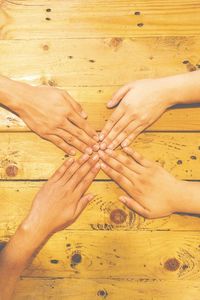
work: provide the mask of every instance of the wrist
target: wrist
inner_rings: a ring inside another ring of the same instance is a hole
[[[23,102],[23,96],[25,92],[25,90],[26,84],[24,83],[18,82],[2,76],[0,76],[0,103],[7,107],[11,110],[17,113],[21,110],[20,109],[25,105],[21,102]]]
[[[23,228],[23,226],[20,226],[17,230],[13,237],[10,240],[7,245],[3,250],[1,254],[0,263],[1,269],[5,268],[8,272],[9,270],[10,275],[16,276],[20,274],[24,270],[28,263],[32,260],[34,253],[36,253],[38,248],[40,247],[40,243],[35,243],[35,240],[30,233],[30,232]]]
[[[177,184],[175,186],[175,193],[174,197],[173,208],[174,212],[183,213],[200,213],[200,198],[199,193],[200,187],[199,183],[185,181],[179,180],[177,180]]]
[[[163,94],[162,98],[165,106],[168,108],[175,105],[179,104],[184,103],[185,99],[185,96],[183,90],[185,84],[185,80],[183,75],[182,74],[180,75],[173,76],[162,78],[160,80],[160,86],[162,90]]]

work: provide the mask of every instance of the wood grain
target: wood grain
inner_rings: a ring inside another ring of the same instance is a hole
[[[163,232],[155,231],[140,231],[136,232],[132,231],[81,231],[83,232],[65,230],[53,236],[47,243],[35,259],[30,267],[24,272],[24,276],[29,277],[43,277],[54,279],[51,277],[78,278],[95,278],[99,279],[114,278],[132,279],[137,280],[141,278],[153,281],[164,280],[199,280],[199,265],[200,261],[199,252],[200,238],[198,232],[185,232],[167,231]],[[4,236],[2,231],[1,240]]]
[[[95,195],[95,198],[89,205],[78,220],[74,224],[70,226],[69,230],[82,231],[88,230],[95,231],[121,231],[154,230],[165,231],[169,230],[182,231],[186,231],[199,230],[200,224],[200,220],[199,215],[195,216],[173,214],[171,216],[155,220],[148,220],[141,217],[128,209],[119,202],[118,197],[125,193],[113,182],[100,182],[95,181],[88,190]],[[0,184],[0,232],[4,232],[4,238],[12,235],[15,231],[28,212],[34,197],[44,183],[42,182],[20,181],[21,182],[11,181],[1,181]]]
[[[55,299],[64,300],[68,299],[79,300],[98,300],[102,299],[121,300],[130,300],[134,299],[141,300],[148,300],[152,299],[152,294],[155,300],[167,300],[172,299],[183,300],[198,300],[200,291],[199,282],[192,280],[187,280],[181,281],[175,280],[165,281],[167,280],[157,281],[152,281],[145,278],[142,278],[138,280],[108,279],[63,279],[59,278],[55,279],[39,278],[41,279],[33,278],[23,278],[18,286],[14,300],[24,300],[28,299],[32,300],[39,299]]]
[[[89,0],[84,1],[78,0],[69,1],[59,0],[47,1],[20,0],[6,1],[2,0],[0,14],[0,35],[1,39],[30,39],[41,38],[39,39],[51,38],[76,37],[81,38],[90,37],[108,37],[112,36],[121,37],[146,36],[179,35],[199,35],[200,27],[199,21],[200,5],[198,0],[167,1],[157,0],[146,1],[144,0],[133,1],[129,0],[110,0],[109,2],[104,0],[97,0],[93,1]],[[50,8],[50,13],[46,10]]]
[[[114,38],[98,39],[60,39],[48,40],[47,38],[43,40],[31,40],[1,41],[0,46],[0,73],[9,77],[35,84],[49,84],[55,86],[67,87],[100,86],[118,86],[137,79],[166,76],[190,71],[199,68],[199,52],[200,42],[197,36],[193,37],[159,37],[133,38],[118,39]],[[93,103],[94,99],[87,99]]]
[[[105,87],[70,87],[66,89],[82,106],[89,116],[88,120],[91,125],[96,131],[101,131],[109,117],[114,110],[108,109],[106,107],[106,103],[110,98],[112,94],[116,91],[118,87]],[[182,107],[177,107],[167,110],[162,117],[148,128],[147,127],[146,132],[157,131],[200,131],[200,105],[193,106],[189,106]],[[0,107],[0,132],[7,132],[30,131],[29,129],[20,118],[13,113],[9,111],[4,108]]]
[[[1,146],[0,151],[0,179],[6,179],[19,180],[17,179],[40,180],[47,179],[61,164],[66,159],[63,151],[59,150],[56,146],[47,141],[43,140],[34,133],[0,133],[0,142]],[[199,163],[200,155],[200,133],[168,133],[145,133],[140,135],[133,144],[133,147],[139,152],[149,159],[158,161],[164,168],[180,179],[185,179],[200,180],[200,174]],[[101,171],[97,178],[102,179],[107,178]]]

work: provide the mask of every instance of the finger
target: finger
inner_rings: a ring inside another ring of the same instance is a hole
[[[54,182],[56,182],[61,179],[61,178],[72,164],[74,162],[74,158],[70,157],[72,158],[67,159],[54,173],[49,179],[49,181]]]
[[[124,110],[120,107],[118,107],[113,113],[109,119],[106,123],[101,133],[100,132],[99,140],[101,141],[105,140],[104,139],[110,131],[118,121],[124,114]]]
[[[125,85],[123,86],[114,93],[111,99],[107,104],[107,107],[110,108],[111,108],[117,105],[122,99],[130,89],[130,85],[126,84],[128,85]]]
[[[83,109],[81,105],[67,92],[66,91],[65,97],[67,101],[69,100],[72,106],[77,113],[79,113],[79,114],[82,118],[86,119],[88,115],[87,114]]]
[[[119,197],[119,200],[126,205],[129,209],[133,210],[140,215],[146,217],[148,216],[149,211],[139,204],[138,202],[131,198],[126,196],[123,196]]]
[[[88,160],[90,156],[87,154],[85,154],[83,155],[72,164],[70,168],[68,168],[67,173],[66,171],[62,178],[61,184],[66,184],[71,178],[78,169]]]
[[[82,119],[77,113],[73,113],[69,115],[68,114],[68,118],[71,122],[84,131],[91,137],[95,139],[97,141],[99,140],[98,136],[95,130],[88,125],[87,121]]]
[[[61,149],[66,153],[70,155],[75,155],[76,153],[76,152],[75,148],[70,146],[61,138],[55,135],[48,135],[48,137],[46,139],[50,141],[60,148]]]
[[[106,145],[107,146],[111,149],[110,145],[114,143],[113,142],[117,137],[129,124],[132,120],[131,116],[130,116],[126,114],[122,116],[122,117],[115,125],[111,130],[103,141]]]
[[[89,146],[92,147],[95,145],[96,145],[96,141],[89,136],[81,129],[76,126],[72,123],[66,119],[66,120],[63,125],[63,128],[59,128],[65,130],[69,133],[70,133]]]
[[[138,126],[127,138],[123,141],[121,145],[122,147],[126,147],[130,145],[136,138],[146,127],[144,126]]]
[[[98,153],[97,155],[96,153],[95,155],[84,163],[71,178],[68,182],[73,190],[75,190],[75,189],[80,182],[84,179],[88,172],[92,169],[99,159]]]
[[[79,200],[79,201],[77,205],[76,211],[75,214],[75,219],[77,219],[80,215],[82,212],[91,201],[93,200],[94,196],[95,195],[89,194],[85,195]]]
[[[107,175],[112,179],[125,191],[129,194],[131,194],[133,191],[133,183],[128,179],[124,176],[123,177],[120,173],[113,169],[108,165],[103,162],[101,164],[101,168],[104,172]]]
[[[100,164],[97,162],[95,166],[90,169],[86,176],[83,179],[78,185],[75,190],[76,193],[78,193],[79,197],[84,194],[91,184],[94,179],[98,173],[100,169]]]
[[[57,129],[55,132],[56,134],[64,140],[70,145],[72,145],[81,152],[84,152],[90,155],[91,155],[93,151],[92,148],[87,145],[81,141],[76,137],[62,129]]]
[[[99,151],[99,155],[103,162],[105,162],[109,167],[118,172],[121,176],[121,177],[125,177],[131,181],[133,184],[136,180],[137,173],[136,175],[136,173],[125,166],[120,162],[114,158],[110,156],[106,153],[102,152],[104,151]]]
[[[117,136],[108,147],[110,149],[114,149],[118,147],[135,129],[136,131],[136,128],[140,126],[139,122],[135,121],[132,122]]]
[[[150,167],[152,164],[152,162],[144,158],[142,155],[128,147],[124,147],[126,148],[123,148],[124,152],[128,154],[130,156],[137,162],[144,167]]]
[[[123,165],[125,166],[132,171],[133,171],[138,174],[140,174],[144,171],[144,167],[142,166],[129,156],[120,152],[113,151],[113,150],[108,149],[104,152],[115,159]]]

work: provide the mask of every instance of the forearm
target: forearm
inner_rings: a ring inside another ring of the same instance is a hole
[[[191,213],[196,214],[200,214],[200,183],[198,182],[180,181],[179,190],[179,192],[176,201],[177,212]]]
[[[17,230],[14,236],[10,240],[7,245],[2,251],[0,255],[0,300],[7,300],[11,299],[15,286],[20,276],[23,271],[32,260],[39,250],[43,244],[46,239],[38,236],[37,232],[35,230],[25,226],[21,225]]]
[[[200,102],[200,71],[196,71],[194,72],[186,73],[165,78],[166,79],[165,85],[168,85],[170,91],[169,95],[171,95],[171,99],[169,99],[170,104],[172,105],[179,104],[183,104],[196,103]],[[164,80],[164,78],[161,78],[161,80]]]

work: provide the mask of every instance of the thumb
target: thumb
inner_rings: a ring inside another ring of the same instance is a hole
[[[85,119],[88,117],[87,113],[85,112],[80,104],[74,100],[72,105],[73,105],[74,108],[81,117]]]
[[[90,201],[94,198],[94,195],[92,194],[86,194],[88,195],[84,195],[79,201],[76,209],[76,219],[86,207]]]
[[[107,104],[107,106],[108,108],[112,108],[118,104],[127,93],[130,89],[130,84],[128,84],[123,86],[114,93],[111,99]]]

